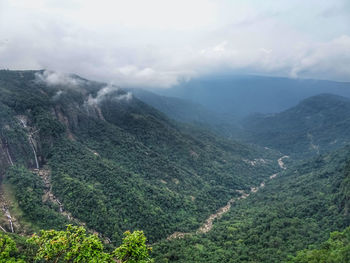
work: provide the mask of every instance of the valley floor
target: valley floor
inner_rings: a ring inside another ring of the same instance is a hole
[[[229,211],[231,207],[235,202],[245,198],[249,197],[251,193],[255,193],[259,191],[259,189],[265,187],[265,181],[264,181],[260,183],[260,185],[255,187],[251,187],[250,191],[248,193],[243,190],[235,190],[242,195],[238,196],[240,197],[230,199],[225,206],[219,209],[214,213],[210,215],[203,225],[199,227],[195,234],[199,234],[206,233],[210,231],[213,227],[213,223],[215,219],[220,219],[223,215]],[[189,232],[185,233],[183,232],[174,232],[174,233],[167,237],[167,240],[178,239],[194,234],[194,233]],[[283,156],[277,160],[279,166],[282,170],[286,170],[286,166],[282,159],[288,158],[290,157],[286,155],[284,156]],[[277,177],[279,173],[277,173],[270,176],[268,180],[271,180]]]

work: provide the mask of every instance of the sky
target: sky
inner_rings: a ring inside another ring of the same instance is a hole
[[[77,74],[88,79],[103,81],[124,87],[142,87],[167,88],[192,78],[215,74],[248,74],[350,81],[350,0],[215,0],[94,0],[0,0],[0,68],[13,69],[46,69],[61,72]]]

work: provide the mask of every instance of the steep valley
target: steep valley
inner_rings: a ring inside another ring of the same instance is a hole
[[[224,214],[221,219],[216,221],[212,230],[207,233],[197,233],[193,235],[187,235],[182,239],[175,239],[158,243],[154,248],[156,262],[288,262],[297,251],[302,250],[308,247],[315,248],[328,239],[330,232],[343,229],[349,226],[350,218],[346,208],[348,203],[347,194],[343,189],[349,177],[349,147],[336,152],[290,166],[274,179],[267,181],[265,187],[254,193],[247,198],[235,202],[228,213]]]
[[[194,130],[185,130],[159,112],[117,88],[71,76],[72,85],[48,85],[39,76],[43,76],[44,72],[26,71],[22,72],[1,71],[1,104],[3,116],[1,120],[4,157],[1,166],[2,176],[6,182],[12,186],[16,200],[22,212],[23,220],[31,222],[32,230],[55,227],[61,229],[69,222],[82,222],[89,228],[118,243],[123,232],[128,229],[143,229],[152,243],[176,231],[190,231],[197,228],[209,215],[238,194],[236,190],[247,190],[278,170],[278,165],[275,160],[279,157],[277,152],[263,150],[235,142],[230,142],[204,131]],[[48,193],[48,179],[41,176],[44,166],[51,171],[49,180],[51,185]],[[251,164],[256,158],[265,160],[255,165]],[[14,165],[6,158],[7,149]],[[63,207],[67,214],[62,214]]]
[[[229,139],[209,131],[198,123],[196,116],[206,112],[203,108],[171,99],[173,109],[183,104],[191,113],[184,124],[171,119],[186,113],[179,111],[173,116],[168,116],[135,97],[131,91],[103,83],[87,80],[75,75],[66,75],[59,81],[49,82],[50,71],[18,71],[0,70],[0,177],[1,181],[0,206],[0,232],[13,237],[22,252],[26,247],[22,239],[41,229],[64,230],[68,224],[84,227],[90,233],[95,233],[107,248],[121,244],[123,233],[129,230],[143,230],[153,248],[151,255],[156,262],[289,262],[301,250],[308,248],[317,249],[328,239],[331,232],[344,230],[350,223],[349,212],[349,186],[350,134],[348,129],[349,99],[328,94],[314,96],[285,111],[271,115],[255,115],[245,119],[239,132]],[[159,109],[166,107],[168,99],[163,97]]]

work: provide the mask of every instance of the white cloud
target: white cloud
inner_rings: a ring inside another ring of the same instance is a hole
[[[309,49],[307,53],[303,58],[296,62],[292,69],[290,73],[292,77],[305,76],[311,76],[317,78],[322,78],[322,75],[326,75],[332,72],[336,78],[336,79],[340,80],[349,81],[350,71],[350,36],[344,35],[340,37],[325,43],[320,43],[316,45]]]
[[[59,92],[58,90],[52,98],[53,101],[57,101],[61,96],[63,93],[62,89],[61,91],[60,89]]]
[[[346,0],[323,1],[309,0],[282,1],[232,0],[185,0],[173,1],[167,0],[131,1],[113,0],[32,0],[0,0],[0,67],[14,69],[39,69],[46,68],[61,72],[69,72],[78,74],[90,79],[111,81],[120,86],[138,86],[169,87],[181,80],[213,72],[226,71],[311,77],[350,81],[350,75],[346,66],[350,63],[348,54],[350,30],[350,6]],[[54,82],[58,76],[50,76],[47,81]]]
[[[73,77],[73,76],[63,73],[52,71],[46,70],[41,73],[37,73],[35,74],[36,78],[37,81],[44,82],[46,85],[51,86],[59,86],[57,85],[68,87],[77,87],[82,84],[82,80]]]
[[[221,43],[214,47],[213,50],[215,52],[224,52],[225,50],[226,44],[227,46],[227,41],[225,41]]]
[[[106,99],[107,96],[111,93],[119,90],[119,88],[111,84],[110,84],[99,90],[96,96],[97,97],[92,97],[90,94],[87,101],[87,104],[90,106],[99,105],[102,101]],[[117,101],[129,101],[131,100],[133,96],[131,92],[125,92],[127,93],[113,96],[113,99]]]

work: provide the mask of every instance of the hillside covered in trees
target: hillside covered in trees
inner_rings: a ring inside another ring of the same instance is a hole
[[[318,248],[321,243],[328,239],[330,232],[345,229],[350,223],[350,218],[348,210],[349,201],[348,196],[349,185],[348,184],[350,168],[349,163],[349,147],[333,153],[318,157],[292,165],[282,172],[273,180],[268,181],[264,187],[246,199],[236,203],[226,215],[215,223],[212,231],[206,234],[200,234],[162,242],[156,245],[154,249],[157,262],[285,262],[298,251],[309,247]],[[333,262],[347,262],[343,260]],[[327,261],[313,261],[317,262],[329,262]]]
[[[130,229],[142,229],[152,243],[177,231],[188,231],[196,228],[214,211],[239,194],[236,190],[248,190],[252,185],[256,185],[280,169],[276,160],[281,156],[277,153],[226,140],[199,129],[189,127],[183,128],[159,112],[118,88],[82,79],[76,76],[66,76],[56,79],[54,73],[39,71],[0,71],[1,141],[1,173],[4,205],[10,214],[18,220],[14,223],[15,232],[30,233],[35,230],[51,228],[63,229],[67,223],[83,224],[114,243],[119,243],[123,232]],[[4,215],[0,225],[11,232],[11,227]]]
[[[0,75],[0,175],[1,182],[0,205],[0,254],[6,262],[116,262],[149,262],[153,258],[155,262],[326,262],[331,256],[337,262],[348,262],[349,194],[350,149],[347,145],[349,135],[347,131],[348,99],[326,94],[307,99],[291,109],[272,116],[256,116],[245,120],[245,133],[242,142],[226,139],[195,125],[196,119],[187,120],[187,124],[179,123],[133,96],[131,89],[126,91],[114,86],[87,80],[75,75],[62,75],[47,71],[15,71],[1,70]],[[129,238],[133,248],[142,250],[138,259],[133,260],[125,243]],[[309,133],[313,136],[313,145],[318,145],[319,151],[311,147]],[[162,99],[162,108],[168,99]]]

